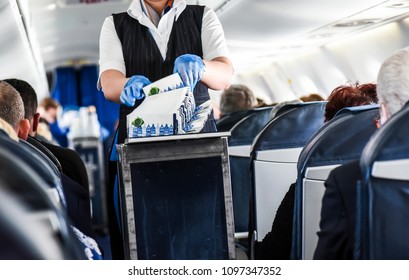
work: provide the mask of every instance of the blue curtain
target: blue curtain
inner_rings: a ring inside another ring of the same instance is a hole
[[[55,86],[51,95],[51,97],[55,99],[60,103],[63,108],[71,106],[75,107],[79,106],[79,98],[77,72],[74,68],[70,67],[62,67],[56,69],[56,77]]]
[[[113,134],[115,130],[117,121],[119,117],[119,105],[110,101],[106,100],[102,92],[97,89],[98,71],[96,64],[79,68],[69,67],[56,68],[56,81],[54,89],[51,96],[61,104],[63,108],[88,106],[95,105],[97,112],[99,121],[101,125],[109,134]]]

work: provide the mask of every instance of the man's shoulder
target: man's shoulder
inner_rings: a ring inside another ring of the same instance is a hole
[[[349,162],[343,164],[337,167],[332,171],[335,173],[340,173],[348,171],[356,171],[360,172],[360,166],[359,164],[360,160],[358,159],[356,159]]]
[[[337,182],[339,186],[343,186],[351,184],[355,185],[357,181],[361,179],[360,159],[357,159],[341,165],[335,168],[331,171],[329,176],[326,182],[335,180]]]

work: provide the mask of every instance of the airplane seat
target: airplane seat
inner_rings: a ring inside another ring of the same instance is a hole
[[[251,148],[251,196],[250,221],[251,259],[257,259],[260,251],[260,243],[270,230],[278,207],[291,184],[295,182],[296,178],[296,166],[298,158],[302,148],[309,139],[322,125],[324,121],[324,111],[326,102],[312,102],[289,104],[283,106],[256,137]]]
[[[62,207],[66,207],[66,202],[64,198],[62,184],[58,171],[57,167],[43,154],[36,148],[27,142],[20,139],[19,142],[12,140],[5,134],[0,135],[0,140],[1,146],[13,152],[15,156],[23,160],[36,171],[43,180],[47,191],[51,196],[53,198],[60,203]]]
[[[81,230],[82,232],[91,237],[95,237],[95,233],[92,228],[91,215],[91,203],[89,197],[89,193],[81,186],[59,171],[58,169],[48,157],[35,147],[26,141],[21,139],[17,142],[12,140],[6,135],[0,135],[0,142],[2,146],[13,152],[15,156],[23,160],[43,178],[45,191],[62,207],[75,227]]]
[[[359,158],[364,147],[371,136],[377,130],[376,121],[379,115],[379,105],[364,105],[359,106],[344,108],[337,113],[333,119],[323,125],[311,138],[302,150],[298,161],[297,170],[297,177],[295,189],[294,214],[292,244],[292,259],[312,259],[318,240],[318,236],[322,199],[325,189],[325,182],[331,170],[340,165]]]
[[[38,149],[50,159],[52,163],[56,166],[59,172],[62,172],[62,168],[61,164],[54,154],[48,149],[38,140],[34,137],[31,137],[29,136],[26,141]]]
[[[254,139],[264,126],[271,118],[270,114],[273,106],[267,106],[269,107],[264,107],[252,109],[252,113],[246,117],[241,120],[232,127],[230,131],[232,136],[229,139],[229,146],[236,146],[251,145]]]
[[[68,215],[74,224],[84,233],[91,237],[95,237],[96,234],[93,228],[92,219],[92,206],[90,196],[89,183],[88,176],[85,164],[78,152],[68,148],[62,147],[52,144],[38,141],[55,156],[61,164],[62,170],[59,174],[62,183],[64,196],[66,200]]]
[[[409,259],[409,244],[407,240],[409,233],[409,227],[407,221],[409,214],[409,136],[408,132],[409,126],[409,106],[405,105],[402,109],[391,117],[374,135],[370,140],[363,151],[360,161],[362,173],[362,181],[358,184],[357,221],[354,258],[360,259],[403,260]]]
[[[52,154],[54,154],[60,163],[62,168],[62,172],[69,177],[80,184],[89,195],[89,180],[87,170],[84,162],[78,152],[74,150],[49,143],[38,140],[41,144],[45,146]]]
[[[223,116],[216,121],[216,126],[218,131],[230,131],[232,127],[244,118],[258,111],[255,109],[249,109],[247,110],[242,110],[229,113]]]
[[[46,184],[36,171],[20,157],[16,156],[14,152],[1,145],[0,152],[0,259],[9,260],[32,260],[36,259],[51,260],[61,260],[65,259],[74,260],[86,259],[82,247],[76,238],[67,221],[65,214],[59,206],[52,200],[44,187]]]
[[[254,139],[259,132],[270,119],[271,106],[253,109],[251,114],[241,120],[230,130],[231,134],[228,140],[228,146],[232,188],[234,220],[235,226],[235,238],[241,241],[246,240],[248,233],[248,216],[250,196],[250,178],[249,174],[250,166],[250,147]],[[242,246],[246,247],[246,243],[240,242]]]
[[[59,166],[55,164],[53,160],[48,157],[45,153],[36,146],[25,140],[21,139],[19,139],[19,145],[23,146],[33,154],[41,158],[43,163],[51,170],[52,170],[52,174],[56,176],[58,178],[60,173]]]

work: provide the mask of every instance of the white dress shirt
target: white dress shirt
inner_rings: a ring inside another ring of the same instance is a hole
[[[186,2],[183,0],[175,0],[171,10],[160,17],[152,10],[150,10],[154,21],[159,21],[156,26],[150,19],[146,12],[146,8],[141,0],[134,0],[131,4],[127,11],[130,16],[136,19],[143,25],[149,28],[151,34],[157,45],[164,60],[166,57],[167,47],[173,24],[186,7]],[[121,43],[117,35],[112,15],[105,19],[101,30],[100,39],[100,44],[99,75],[106,70],[111,69],[121,71],[126,77],[126,70]],[[221,56],[229,57],[229,51],[225,41],[224,32],[220,22],[214,11],[205,6],[202,22],[201,39],[202,39],[203,59],[208,60]],[[98,81],[98,88],[100,86]]]

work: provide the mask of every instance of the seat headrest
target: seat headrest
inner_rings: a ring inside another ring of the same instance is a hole
[[[366,105],[347,107],[343,108],[336,113],[334,117],[336,117],[343,114],[352,113],[357,113],[363,111],[379,108],[380,107],[379,104],[369,104],[371,105]]]
[[[278,115],[268,123],[258,135],[253,145],[253,151],[302,147],[306,144],[309,139],[324,123],[324,118],[325,102],[307,102],[287,105],[282,108],[286,108],[285,111]]]
[[[307,167],[341,164],[359,158],[366,144],[370,138],[377,129],[376,120],[379,114],[379,107],[365,108],[367,109],[360,108],[360,110],[346,110],[335,118],[325,124],[310,140],[306,145],[300,155],[298,165],[299,171],[302,175]]]
[[[270,114],[271,108],[267,107],[261,108],[256,110],[250,115],[244,118],[240,121],[234,126],[232,127],[231,132],[231,136],[229,139],[229,146],[251,145],[253,141],[256,136],[268,122],[270,119]]]

